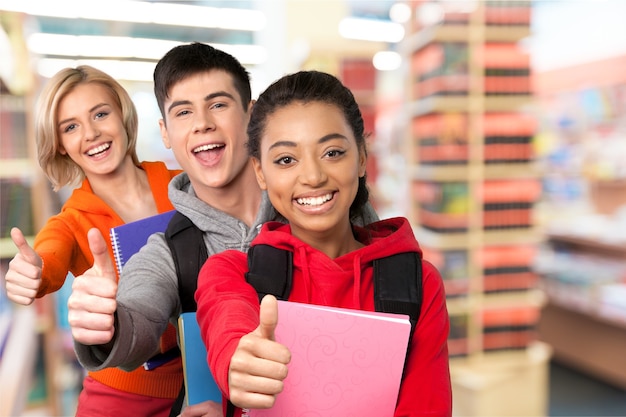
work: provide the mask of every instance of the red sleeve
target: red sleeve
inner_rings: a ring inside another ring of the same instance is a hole
[[[449,318],[447,310],[443,282],[439,273],[431,263],[423,261],[423,298],[420,316],[411,341],[405,376],[401,385],[398,403],[394,417],[408,417],[427,416],[450,417],[452,412],[452,403],[447,340],[449,332]]]
[[[258,296],[254,288],[245,281],[245,274],[248,270],[246,254],[235,250],[229,250],[210,257],[200,271],[198,279],[198,286],[195,296],[197,303],[197,318],[200,328],[201,335],[208,351],[207,360],[216,381],[221,390],[228,395],[228,371],[231,358],[241,337],[257,328],[259,321],[259,305]]]

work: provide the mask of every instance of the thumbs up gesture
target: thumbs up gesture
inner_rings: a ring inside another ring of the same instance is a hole
[[[33,302],[41,284],[42,262],[41,258],[28,244],[22,232],[19,228],[15,227],[11,229],[11,238],[19,251],[9,263],[9,268],[5,276],[6,288],[7,295],[9,299],[18,304],[29,305]]]
[[[117,280],[114,265],[109,255],[106,243],[98,229],[90,229],[88,233],[89,245],[94,258],[94,265],[82,275],[75,277],[72,287],[72,292],[68,300],[68,319],[73,337],[76,341],[86,345],[101,345],[110,342],[114,335],[114,316],[117,306],[116,300]]]
[[[278,303],[274,296],[268,295],[263,298],[260,308],[260,323],[257,329],[241,338],[231,360],[229,370],[229,385],[230,401],[237,406],[243,408],[271,408],[275,401],[275,396],[283,390],[283,381],[286,377],[288,370],[287,365],[291,358],[291,354],[287,347],[275,341],[274,334],[278,319]]]

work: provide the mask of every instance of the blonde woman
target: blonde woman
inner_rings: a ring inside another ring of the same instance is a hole
[[[11,237],[19,252],[11,261],[5,278],[7,295],[15,303],[29,305],[34,299],[61,289],[69,271],[78,276],[94,264],[87,240],[87,230],[97,228],[107,237],[109,228],[174,209],[167,196],[168,182],[181,171],[170,170],[161,162],[139,162],[136,151],[138,118],[134,104],[125,89],[108,74],[88,66],[62,69],[48,81],[38,101],[36,115],[36,138],[39,163],[56,191],[66,185],[77,186],[58,214],[50,218],[37,235],[32,249],[19,228],[11,229]],[[83,389],[79,397],[77,416],[168,416],[182,384],[182,369],[179,357],[153,370],[145,370],[142,366],[129,373],[113,368],[88,373],[83,382]],[[161,339],[161,351],[176,347],[175,329],[170,326]],[[113,259],[113,252],[109,243],[108,253]]]

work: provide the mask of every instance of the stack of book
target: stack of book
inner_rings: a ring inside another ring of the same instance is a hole
[[[430,230],[442,233],[455,233],[466,232],[469,226],[470,202],[474,199],[482,202],[482,225],[484,230],[521,229],[531,227],[534,223],[532,211],[541,194],[541,183],[534,179],[508,179],[504,180],[487,180],[483,182],[481,189],[481,195],[470,195],[468,182],[456,182],[416,181],[413,186],[416,207],[419,214],[421,226]]]

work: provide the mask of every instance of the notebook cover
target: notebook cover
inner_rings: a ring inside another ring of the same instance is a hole
[[[292,357],[283,392],[278,395],[274,406],[269,409],[249,409],[249,416],[254,417],[270,416],[274,417],[343,416],[377,417],[394,415],[411,327],[407,315],[365,312],[361,311],[317,306],[292,302],[279,301],[279,318],[275,333],[277,341],[289,347]]]
[[[119,275],[124,265],[129,258],[140,250],[146,243],[150,235],[157,232],[164,232],[170,220],[176,211],[172,210],[132,222],[127,223],[110,229],[110,237],[115,259],[116,267]]]
[[[207,352],[204,344],[201,338],[195,312],[187,312],[180,315],[178,320],[179,328],[179,334],[182,357],[187,405],[192,405],[211,400],[220,403],[222,402],[222,393],[215,382],[207,363]]]

